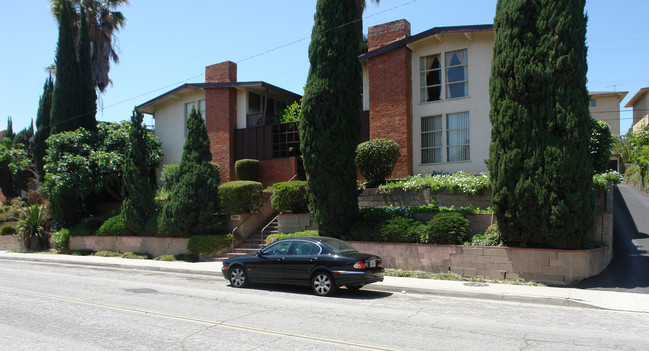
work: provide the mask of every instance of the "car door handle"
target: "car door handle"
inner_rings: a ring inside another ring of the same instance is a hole
[[[283,257],[279,258],[278,257],[277,261],[283,261],[286,259]]]
[[[310,259],[311,262],[317,261],[319,259],[315,258]]]

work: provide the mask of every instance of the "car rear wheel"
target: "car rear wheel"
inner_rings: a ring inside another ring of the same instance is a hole
[[[329,273],[325,272],[317,272],[312,278],[311,282],[311,286],[316,295],[321,296],[331,296],[335,292],[337,288],[332,277]]]
[[[239,288],[247,286],[248,282],[247,275],[243,267],[239,266],[235,266],[235,267],[230,269],[230,282],[233,287]]]

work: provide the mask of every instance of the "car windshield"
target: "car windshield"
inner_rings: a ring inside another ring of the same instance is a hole
[[[323,237],[322,242],[326,244],[331,248],[333,252],[337,254],[349,252],[356,252],[358,251],[349,244],[343,241],[338,239],[330,238],[324,239]]]

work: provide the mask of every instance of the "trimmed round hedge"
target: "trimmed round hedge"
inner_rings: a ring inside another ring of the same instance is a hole
[[[308,212],[308,187],[306,181],[290,181],[286,182],[280,182],[273,185],[273,195],[271,198],[271,204],[274,210],[278,212],[291,211],[294,213],[304,213]]]
[[[255,159],[240,159],[235,162],[235,172],[239,180],[246,181],[258,181],[259,175],[259,161]]]
[[[225,183],[219,186],[218,189],[221,207],[221,211],[231,214],[247,213],[256,211],[260,208],[263,194],[262,184],[255,181],[246,181],[240,180]]]
[[[440,244],[461,245],[469,233],[469,222],[460,212],[443,212],[438,214],[426,224],[425,230],[421,235],[421,243]]]
[[[355,160],[358,168],[361,174],[368,182],[367,187],[376,187],[384,183],[391,174],[400,155],[400,147],[394,140],[383,138],[379,138],[364,142],[358,145],[356,152],[356,156]]]

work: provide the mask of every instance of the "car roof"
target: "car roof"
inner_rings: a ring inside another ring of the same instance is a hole
[[[330,237],[318,236],[302,236],[298,237],[292,237],[284,238],[276,241],[298,240],[305,240],[317,242],[322,242],[327,243],[325,242],[330,241],[341,240],[339,239]]]

